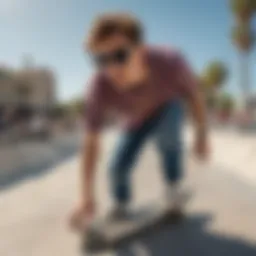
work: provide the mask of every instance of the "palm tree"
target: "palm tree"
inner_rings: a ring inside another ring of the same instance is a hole
[[[209,110],[214,110],[216,106],[216,100],[217,93],[226,80],[228,75],[228,70],[225,64],[220,61],[215,60],[209,63],[204,70],[200,80],[201,80],[202,91],[203,91],[205,96],[207,107],[208,105]]]
[[[239,49],[239,53],[240,59],[239,58],[240,66],[240,70],[241,74],[240,75],[241,81],[240,81],[244,99],[246,101],[250,94],[249,71],[249,54],[253,46],[254,41],[255,39],[253,33],[249,25],[240,24],[235,27],[232,34],[233,40],[234,45]]]
[[[72,114],[79,115],[84,114],[85,110],[85,106],[84,101],[82,98],[76,98],[74,99],[73,99],[68,103],[69,109]]]
[[[209,63],[206,67],[203,73],[202,79],[205,86],[209,89],[216,89],[220,87],[225,81],[227,77],[228,73],[227,67],[226,66],[223,62],[219,61],[216,60]]]
[[[234,13],[236,20],[237,18],[238,23],[249,23],[251,18],[255,11],[256,1],[254,0],[231,0],[230,3],[233,14]]]
[[[235,107],[235,100],[233,96],[227,93],[222,93],[218,98],[217,107],[219,112],[226,117],[230,117]]]
[[[240,84],[243,94],[245,106],[247,101],[250,94],[249,71],[249,64],[248,58],[254,42],[254,39],[251,27],[251,20],[256,11],[256,0],[231,0],[230,2],[232,11],[236,20],[236,24],[232,32],[232,40],[234,44],[240,52],[240,65],[241,79]]]

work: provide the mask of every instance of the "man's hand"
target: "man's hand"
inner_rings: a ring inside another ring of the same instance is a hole
[[[82,200],[80,200],[79,204],[75,208],[71,215],[70,219],[70,223],[71,227],[77,230],[85,230],[92,219],[95,212],[94,189],[94,179],[95,165],[98,154],[98,133],[87,132],[84,141],[84,146],[81,159],[82,164],[81,169],[81,196]]]
[[[69,222],[71,228],[78,231],[82,231],[86,230],[86,229],[90,223],[94,215],[95,211],[95,204],[94,200],[90,199],[90,200],[83,201],[83,200],[76,206],[71,214]]]
[[[207,117],[205,104],[202,93],[197,89],[192,93],[191,93],[188,101],[189,105],[189,108],[191,111],[194,123],[195,129],[195,137],[194,152],[196,156],[197,156],[199,160],[207,160],[209,154],[208,141]]]

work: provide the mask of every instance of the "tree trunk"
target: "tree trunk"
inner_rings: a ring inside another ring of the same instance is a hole
[[[240,57],[240,80],[240,85],[242,92],[242,105],[244,110],[248,110],[248,101],[250,97],[251,89],[250,91],[249,73],[249,59],[248,52],[242,51],[241,50]]]

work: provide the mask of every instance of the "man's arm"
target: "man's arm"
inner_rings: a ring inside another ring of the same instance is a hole
[[[194,90],[196,91],[192,94],[190,96],[188,99],[188,105],[191,112],[194,123],[195,129],[195,150],[199,157],[203,158],[207,157],[208,152],[207,131],[207,118],[205,104],[202,93],[198,90]]]
[[[105,111],[107,107],[105,100],[104,93],[102,89],[104,85],[100,76],[95,76],[91,82],[91,86],[87,95],[85,119],[86,127],[85,135],[83,144],[82,157],[81,175],[82,191],[82,199],[85,201],[94,201],[94,181],[96,165],[98,157],[99,149],[99,144],[101,129],[103,125],[104,121]]]
[[[191,112],[194,123],[195,129],[195,150],[198,156],[204,158],[206,157],[208,152],[207,131],[207,117],[204,99],[199,87],[199,82],[196,76],[193,71],[188,64],[181,55],[178,55],[176,59],[176,68],[178,83],[188,104],[189,111]]]
[[[81,159],[82,163],[81,164],[81,186],[82,200],[91,204],[95,197],[95,193],[94,189],[95,185],[94,178],[95,178],[96,164],[98,158],[99,150],[99,139],[100,135],[99,132],[88,132],[85,136],[83,146]]]
[[[95,178],[96,164],[98,156],[99,146],[99,132],[89,132],[85,135],[81,157],[81,190],[80,200],[72,212],[70,218],[70,224],[72,228],[80,230],[84,230],[87,226],[95,211],[95,199],[94,190],[95,184],[94,180]]]
[[[86,109],[85,118],[86,128],[81,155],[81,167],[80,174],[81,190],[79,203],[74,210],[71,216],[71,225],[76,228],[82,228],[92,216],[95,210],[95,177],[96,165],[98,157],[99,151],[100,134],[101,128],[103,124],[104,118],[104,112],[106,108],[104,99],[104,95],[101,89],[102,85],[100,81],[95,78],[91,83],[91,87],[87,96],[86,101]]]

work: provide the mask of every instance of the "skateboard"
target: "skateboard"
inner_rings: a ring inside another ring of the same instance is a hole
[[[96,219],[90,226],[86,233],[82,234],[82,248],[83,252],[98,253],[107,250],[112,250],[139,237],[144,235],[168,224],[178,223],[182,220],[184,216],[184,212],[168,210],[164,207],[157,204],[152,204],[147,206],[135,209],[130,213],[128,217],[123,220],[116,220],[114,221],[107,218]]]

